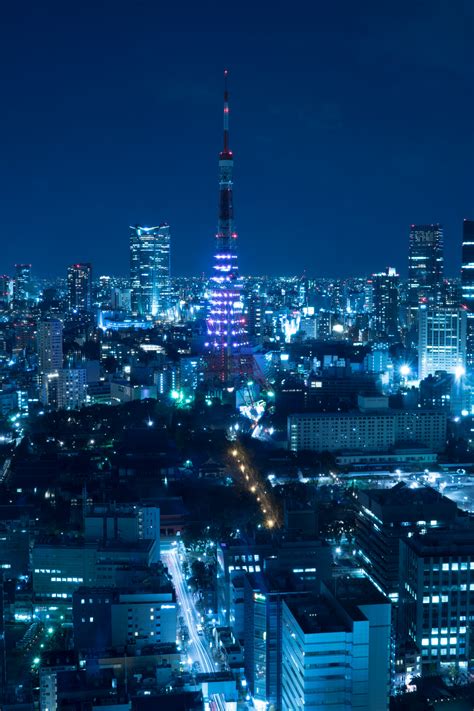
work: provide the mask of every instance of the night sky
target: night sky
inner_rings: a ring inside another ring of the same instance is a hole
[[[263,2],[179,3],[145,2],[30,2],[2,3],[0,22],[1,145],[0,150],[0,272],[11,273],[15,262],[30,261],[39,276],[63,275],[68,262],[93,261],[95,274],[128,274],[128,225],[170,223],[172,230],[172,268],[175,275],[209,272],[217,217],[217,158],[221,143],[222,70],[230,69],[231,143],[235,158],[235,204],[242,274],[302,274],[321,276],[363,275],[393,265],[406,274],[409,223],[441,222],[445,227],[447,273],[456,274],[459,268],[462,218],[474,216],[474,3],[470,0]]]

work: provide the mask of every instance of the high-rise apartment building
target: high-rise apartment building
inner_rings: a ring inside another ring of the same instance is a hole
[[[467,318],[465,309],[457,307],[428,307],[422,303],[418,309],[419,321],[418,372],[419,379],[424,379],[429,375],[433,375],[438,371],[445,371],[460,377],[464,374],[466,365],[466,332]]]
[[[139,225],[131,226],[130,241],[131,273],[131,304],[133,313],[143,316],[164,316],[170,305],[171,297],[170,274],[170,229],[168,224],[152,227],[146,227]]]
[[[31,268],[31,264],[15,264],[15,274],[13,292],[13,298],[16,303],[24,304],[30,301],[32,297]]]
[[[462,254],[461,281],[462,307],[466,310],[467,316],[466,357],[466,366],[469,371],[472,371],[474,367],[474,220],[464,220],[463,227]]]
[[[443,230],[440,224],[432,224],[430,225],[412,225],[410,230],[409,247],[408,282],[408,298],[411,320],[416,319],[416,312],[420,303],[429,304],[437,304],[441,302],[442,296],[443,264],[444,260],[443,253]]]
[[[67,275],[68,301],[69,308],[73,310],[84,311],[90,311],[92,307],[92,265],[89,263],[77,263],[68,267]]]
[[[374,327],[376,337],[391,340],[397,340],[399,337],[398,318],[399,314],[399,276],[394,268],[388,267],[385,272],[372,275]]]
[[[59,409],[78,409],[87,403],[87,373],[85,368],[67,368],[60,370],[57,378],[55,402],[48,403],[53,404]]]
[[[57,318],[49,318],[39,321],[37,329],[38,371],[39,376],[40,396],[41,402],[45,405],[58,406],[59,394],[60,389],[59,385],[59,381],[63,366],[63,322]]]
[[[214,274],[211,279],[207,324],[208,344],[214,353],[221,357],[221,378],[226,379],[228,371],[228,365],[231,354],[236,352],[246,341],[245,319],[243,314],[242,283],[239,276],[237,252],[237,235],[234,224],[233,197],[233,154],[229,146],[229,111],[227,84],[224,93],[224,134],[223,149],[219,156],[219,215],[214,258]],[[227,80],[227,71],[224,76]]]

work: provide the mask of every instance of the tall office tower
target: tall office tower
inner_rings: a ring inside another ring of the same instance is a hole
[[[381,273],[372,275],[374,320],[375,334],[377,338],[385,338],[391,340],[397,340],[399,336],[398,320],[399,302],[399,276],[394,268],[388,267],[386,271]]]
[[[443,263],[443,228],[438,224],[430,225],[412,225],[410,230],[409,247],[408,282],[408,303],[410,311],[411,321],[416,320],[416,314],[419,303],[432,304],[441,303],[442,297]]]
[[[429,375],[433,375],[438,371],[445,371],[460,377],[464,374],[466,365],[466,311],[457,307],[441,307],[429,308],[424,305],[420,305],[419,313],[418,375],[421,381]]]
[[[37,338],[39,366],[39,371],[40,375],[57,371],[63,368],[63,324],[61,320],[53,318],[43,320],[38,323],[38,327]]]
[[[77,263],[68,267],[67,274],[68,300],[69,308],[73,310],[84,311],[90,311],[92,308],[92,265],[89,263]]]
[[[31,264],[15,264],[15,273],[13,295],[14,301],[18,303],[26,303],[31,300],[32,296],[31,271]]]
[[[461,276],[461,282],[462,304],[467,314],[466,362],[466,366],[469,371],[474,370],[474,220],[465,220],[463,224],[462,259]]]
[[[230,356],[246,343],[245,319],[243,315],[242,284],[238,269],[237,244],[237,235],[234,224],[233,199],[233,154],[229,147],[229,109],[227,85],[227,69],[225,73],[223,150],[219,154],[219,215],[215,251],[214,273],[211,279],[207,325],[208,343],[214,353],[220,357],[221,377],[224,381],[227,377]]]
[[[165,223],[159,226],[147,227],[139,225],[131,226],[130,243],[131,269],[132,311],[142,316],[156,316],[165,314],[170,305],[171,292],[170,279],[170,232],[169,225]]]

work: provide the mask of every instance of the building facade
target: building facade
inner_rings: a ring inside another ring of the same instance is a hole
[[[284,601],[282,615],[282,711],[296,711],[301,708],[316,711],[323,708],[333,708],[339,711],[383,711],[388,708],[389,691],[391,609],[390,603],[369,581],[350,579],[349,584],[340,583],[341,590],[335,595],[333,590],[323,587],[323,595],[312,603],[301,604]]]
[[[130,226],[130,248],[131,298],[131,307],[133,312],[141,316],[164,316],[169,308],[171,299],[170,270],[170,227],[165,223],[159,226],[145,227],[140,225]]]
[[[438,224],[430,225],[412,225],[410,231],[408,265],[408,301],[412,320],[416,320],[416,313],[420,303],[429,304],[440,304],[442,297],[443,271],[444,267],[443,244],[443,228]]]
[[[474,367],[474,220],[464,220],[463,227],[462,254],[461,281],[461,290],[462,306],[466,310],[467,318],[467,323],[466,366],[471,373]]]
[[[421,381],[429,375],[433,375],[438,371],[444,371],[460,376],[464,374],[466,365],[466,311],[457,307],[439,307],[431,308],[422,304],[419,308],[419,320],[418,375]]]
[[[378,588],[395,603],[399,600],[399,567],[400,561],[399,548],[401,539],[418,532],[433,529],[446,528],[455,521],[457,513],[456,504],[430,487],[413,489],[401,482],[390,489],[360,490],[358,494],[358,510],[355,523],[355,536],[356,550],[364,570]]]
[[[103,651],[110,648],[131,646],[138,650],[147,645],[163,643],[175,643],[177,630],[177,612],[178,606],[171,591],[132,592],[107,588],[84,588],[77,589],[73,596],[74,647],[79,650]]]
[[[24,305],[31,301],[33,295],[32,293],[31,264],[15,264],[15,275],[13,287],[13,300],[18,304]]]
[[[474,531],[462,528],[444,532],[442,537],[433,532],[425,535],[418,535],[402,540],[400,550],[400,633],[413,642],[421,651],[422,670],[427,673],[439,673],[447,670],[452,666],[465,673],[472,664],[473,653],[474,615]]]
[[[389,340],[397,340],[399,337],[399,329],[398,325],[399,313],[399,276],[394,268],[387,268],[386,272],[384,272],[372,275],[373,297],[373,318],[375,334],[377,338],[385,338]]]
[[[431,410],[388,410],[371,413],[352,412],[314,413],[293,414],[288,416],[288,445],[290,450],[296,452],[301,450],[324,451],[345,451],[349,450],[388,451],[400,443],[415,443],[436,452],[442,451],[446,445],[446,433],[447,419],[446,412]]]
[[[91,311],[92,307],[92,265],[89,263],[77,263],[68,267],[67,274],[68,302],[69,309],[80,311]]]

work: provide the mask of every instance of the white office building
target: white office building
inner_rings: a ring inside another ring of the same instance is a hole
[[[340,582],[336,598],[333,590],[323,587],[323,596],[312,602],[298,603],[282,601],[282,710],[287,711],[331,709],[335,711],[383,711],[388,708],[389,691],[391,603],[366,579],[347,579]]]
[[[419,339],[418,362],[418,373],[420,380],[439,371],[443,371],[460,376],[464,375],[466,363],[466,330],[467,318],[466,311],[457,307],[441,307],[429,308],[422,305],[419,309]]]

